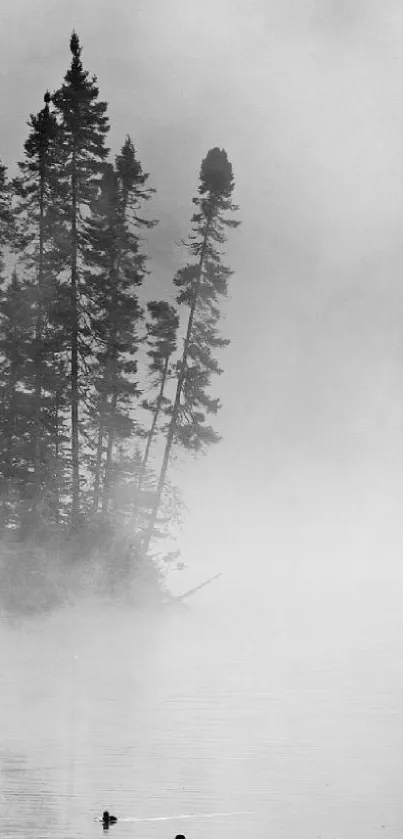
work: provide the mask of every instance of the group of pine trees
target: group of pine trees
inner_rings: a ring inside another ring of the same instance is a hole
[[[149,272],[144,246],[144,230],[156,224],[145,217],[144,206],[154,194],[129,136],[113,161],[106,144],[109,127],[106,103],[100,100],[96,79],[83,68],[79,38],[74,32],[70,40],[71,64],[58,91],[45,94],[43,109],[29,120],[29,132],[16,178],[9,179],[4,165],[0,169],[0,538],[42,542],[56,532],[70,538],[95,521],[130,524],[136,545],[146,554],[162,520],[168,518],[167,475],[172,453],[178,446],[194,452],[220,439],[208,421],[219,409],[219,400],[208,395],[212,376],[221,372],[214,353],[228,343],[219,333],[220,299],[225,297],[230,270],[221,262],[227,227],[236,227],[231,198],[235,182],[226,152],[214,147],[203,160],[187,249],[189,259],[172,280],[177,290],[176,305],[163,300],[142,303],[138,293]],[[150,453],[158,439],[162,457],[159,474],[150,469]],[[140,383],[138,365],[141,352],[147,359],[147,379]]]

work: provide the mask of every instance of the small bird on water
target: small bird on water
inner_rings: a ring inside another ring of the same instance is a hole
[[[103,827],[105,830],[109,829],[109,826],[116,823],[118,820],[116,816],[112,815],[110,815],[108,811],[104,811],[103,813],[102,820]]]

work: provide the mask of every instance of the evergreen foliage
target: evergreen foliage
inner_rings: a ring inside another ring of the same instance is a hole
[[[42,517],[37,515],[38,510],[46,510],[47,522],[51,519],[55,525],[60,521],[64,474],[68,467],[66,452],[65,416],[68,397],[67,388],[68,383],[66,366],[63,362],[66,337],[58,314],[63,307],[63,290],[60,280],[66,261],[64,250],[60,246],[63,236],[63,211],[66,194],[59,180],[60,152],[60,133],[55,114],[50,109],[51,96],[46,92],[44,108],[35,116],[31,115],[29,123],[30,133],[24,145],[25,158],[19,164],[20,176],[14,180],[14,213],[19,270],[23,276],[26,295],[31,304],[30,317],[30,349],[25,370],[24,393],[32,393],[32,437],[34,484],[31,511],[31,532],[40,529]]]
[[[138,353],[143,312],[136,289],[142,285],[146,272],[146,258],[140,247],[140,230],[154,226],[155,222],[145,220],[139,214],[142,203],[150,198],[153,191],[145,186],[149,175],[143,172],[131,140],[128,136],[114,164],[105,164],[99,193],[91,207],[91,216],[88,223],[88,245],[86,255],[87,269],[85,273],[86,285],[92,299],[91,330],[94,346],[94,355],[95,415],[97,426],[97,444],[94,470],[93,510],[98,510],[102,482],[102,510],[107,512],[113,487],[113,476],[117,468],[113,461],[114,446],[134,434],[136,426],[132,416],[133,401],[139,394],[136,378]]]
[[[98,100],[99,92],[96,77],[90,77],[81,60],[81,48],[77,34],[73,33],[70,40],[71,64],[62,85],[52,97],[59,123],[61,159],[59,177],[65,200],[66,254],[69,274],[70,292],[69,304],[64,311],[64,323],[70,355],[72,497],[71,514],[72,531],[79,529],[81,519],[80,474],[80,403],[85,395],[88,382],[88,363],[91,353],[91,330],[86,317],[87,311],[91,312],[93,302],[83,279],[83,256],[88,240],[87,211],[99,190],[105,161],[110,153],[104,142],[109,129],[106,103]]]
[[[213,148],[202,162],[188,246],[189,260],[174,275],[175,305],[163,299],[147,301],[148,258],[144,235],[157,224],[145,214],[145,206],[154,193],[129,135],[113,160],[105,143],[109,128],[106,102],[100,100],[97,80],[83,67],[79,37],[73,32],[70,41],[71,62],[61,85],[52,96],[46,91],[43,109],[30,117],[22,162],[18,163],[18,176],[10,182],[0,161],[0,528],[5,566],[0,557],[0,585],[18,578],[14,564],[18,559],[36,593],[31,602],[51,606],[54,598],[49,569],[69,587],[68,559],[91,564],[91,574],[84,571],[79,580],[92,579],[97,590],[115,591],[133,577],[149,582],[149,591],[161,590],[164,567],[178,557],[165,549],[171,526],[181,522],[184,504],[167,475],[174,448],[197,453],[220,439],[209,420],[220,410],[220,400],[209,392],[214,375],[222,373],[217,354],[229,343],[219,332],[220,307],[232,272],[221,260],[227,228],[235,228],[232,167],[224,150]],[[161,546],[159,559],[148,554],[150,540],[155,537]],[[48,584],[39,591],[41,575],[48,577]]]
[[[207,422],[207,415],[216,414],[220,407],[219,400],[208,393],[212,374],[221,374],[221,369],[212,352],[226,346],[229,341],[220,336],[217,325],[220,317],[219,300],[226,296],[228,279],[233,272],[221,262],[221,249],[226,240],[226,228],[236,228],[240,222],[226,215],[239,209],[231,200],[234,184],[232,167],[224,150],[212,148],[201,164],[198,195],[192,199],[196,209],[191,219],[192,231],[187,247],[192,258],[175,276],[174,283],[179,290],[176,300],[178,304],[186,306],[189,310],[186,334],[181,358],[177,366],[177,380],[175,397],[166,436],[165,448],[158,483],[155,502],[151,511],[148,528],[143,544],[144,550],[148,549],[154,530],[166,482],[169,463],[173,446],[178,444],[191,451],[198,451],[220,440],[219,436]]]

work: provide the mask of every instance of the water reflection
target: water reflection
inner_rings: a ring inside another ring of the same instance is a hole
[[[223,603],[218,592],[195,601],[190,610],[140,617],[111,606],[100,609],[95,602],[41,620],[3,629],[0,651],[1,828],[1,836],[69,839],[102,835],[101,813],[106,809],[120,817],[108,835],[167,839],[184,832],[188,839],[276,835],[305,839],[346,835],[369,838],[393,836],[401,823],[400,785],[403,676],[400,651],[403,633],[398,598],[384,606],[370,594],[367,610],[354,608],[353,592],[338,595],[335,589],[310,600],[309,611],[301,610],[301,600],[289,584],[286,592],[240,593],[234,589]],[[342,606],[343,629],[336,623]]]
[[[39,831],[46,825],[46,831],[58,835],[62,813],[60,809],[60,803],[54,789],[50,786],[44,776],[41,767],[35,766],[29,766],[26,756],[9,751],[1,751],[0,756],[1,765],[0,774],[2,809],[1,816],[1,837],[21,837],[38,836]]]

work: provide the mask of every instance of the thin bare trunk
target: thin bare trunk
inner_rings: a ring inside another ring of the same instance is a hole
[[[60,520],[60,483],[59,466],[60,462],[59,457],[59,392],[56,393],[55,410],[55,430],[56,434],[55,439],[55,455],[56,471],[55,494],[55,522],[58,527]]]
[[[41,161],[40,182],[39,232],[39,253],[38,276],[38,309],[36,321],[35,335],[35,339],[37,354],[37,367],[35,373],[35,457],[34,465],[35,483],[35,491],[36,501],[39,501],[42,489],[41,461],[42,435],[42,390],[43,368],[42,348],[43,326],[44,268],[44,181],[45,177],[44,164],[44,160]]]
[[[105,398],[103,395],[100,406],[100,413],[98,431],[96,459],[94,480],[93,497],[93,512],[95,515],[98,511],[100,496],[101,474],[103,444],[105,428]]]
[[[143,486],[151,447],[155,434],[159,417],[161,410],[168,371],[170,355],[167,355],[164,365],[161,382],[151,426],[147,439],[146,447],[140,469],[140,473],[137,488],[137,502],[131,525],[136,529],[137,524],[141,499],[141,493]]]
[[[219,573],[212,577],[206,580],[202,583],[185,591],[182,595],[176,596],[171,599],[175,602],[181,602],[188,597],[192,595],[206,586],[217,579],[221,576],[221,571]]]
[[[158,394],[156,405],[150,430],[148,435],[146,447],[141,467],[140,475],[138,487],[140,493],[144,479],[150,451],[155,434],[159,417],[161,410],[166,382],[168,371],[170,355],[168,355],[165,360],[159,393]]]
[[[75,162],[75,157],[73,153],[72,192],[72,252],[71,275],[71,314],[72,318],[71,331],[71,442],[72,464],[72,497],[71,526],[73,530],[77,529],[79,524],[80,502],[79,442],[79,429],[78,425],[79,403],[78,376],[78,245],[77,222],[77,196]]]
[[[112,383],[111,392],[112,390],[111,402],[109,408],[105,402],[105,413],[107,416],[107,431],[108,437],[107,444],[102,502],[102,512],[106,513],[108,511],[111,480],[111,472],[115,427],[115,419],[118,396],[116,382],[116,378],[118,365],[116,355],[112,355],[109,361],[109,370],[107,365],[105,371],[105,381],[106,385]],[[112,304],[114,315],[114,320],[112,323],[112,331],[110,339],[110,349],[115,347],[118,331],[118,327],[116,321],[117,289],[119,277],[119,267],[120,259],[119,255],[112,267],[112,275],[114,279],[113,286]]]
[[[102,512],[107,513],[108,509],[110,497],[111,479],[112,456],[114,440],[114,421],[117,404],[117,394],[115,390],[112,396],[109,414],[109,424],[107,448],[106,454],[105,471],[102,504]]]

